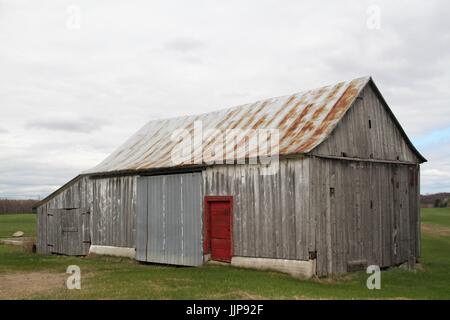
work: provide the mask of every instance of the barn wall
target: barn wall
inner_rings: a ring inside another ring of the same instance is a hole
[[[41,253],[47,253],[51,252],[51,248],[49,247],[53,242],[55,236],[56,238],[55,230],[48,228],[51,216],[53,210],[58,209],[85,209],[89,212],[91,210],[92,196],[92,184],[88,177],[80,177],[55,196],[37,208],[37,250]],[[89,230],[89,225],[90,221],[85,221],[83,225],[83,230]],[[88,243],[82,245],[88,247]]]
[[[48,228],[50,219],[53,218],[49,214],[54,209],[71,209],[76,208],[85,209],[89,214],[89,219],[84,223],[83,231],[88,230],[90,236],[82,235],[86,242],[84,251],[87,252],[89,247],[89,241],[94,245],[99,245],[125,247],[135,247],[136,211],[136,176],[128,176],[91,179],[87,176],[82,176],[64,189],[58,194],[37,208],[37,248],[39,253],[50,253],[49,246],[50,240],[57,236]]]
[[[123,176],[119,177],[97,178],[91,180],[93,188],[92,217],[92,245],[98,245],[125,247],[134,248],[136,243],[136,184],[137,176]]]
[[[419,167],[415,165],[404,165],[346,161],[311,158],[311,208],[317,222],[316,232],[317,254],[317,273],[322,276],[350,271],[351,266],[362,264],[384,267],[400,264],[420,256],[420,215],[418,202],[419,192]]]
[[[246,165],[233,166],[229,165],[209,167],[203,173],[203,195],[208,196],[217,196],[230,195],[234,197],[233,220],[233,256],[305,260],[309,260],[309,251],[315,251],[314,234],[314,220],[309,218],[309,194],[308,181],[310,158],[280,160],[280,171],[274,175],[262,175],[258,166]]]
[[[418,159],[407,143],[400,131],[376,94],[370,85],[364,88],[361,97],[342,119],[329,137],[312,152],[312,154],[342,157],[344,152],[347,157],[366,159],[371,159],[390,160],[395,161],[399,160],[407,162],[417,163]]]

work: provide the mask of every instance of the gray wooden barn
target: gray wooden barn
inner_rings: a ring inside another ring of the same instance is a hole
[[[411,143],[371,78],[366,77],[288,96],[270,99],[206,114],[151,121],[96,167],[81,174],[41,201],[37,207],[38,221],[37,244],[38,252],[71,255],[104,254],[128,256],[141,261],[176,265],[199,266],[209,260],[224,261],[236,266],[278,270],[297,276],[323,276],[344,273],[371,265],[386,267],[415,262],[420,255],[419,168],[425,160]],[[258,162],[257,146],[249,142],[257,131],[278,132],[278,170],[267,175],[267,163]],[[202,141],[187,145],[193,154],[179,162],[173,160],[174,151],[184,142],[174,138],[174,132],[181,129],[189,134],[194,132],[198,123],[202,124]],[[251,137],[232,139],[225,145],[221,135],[231,129],[240,130]],[[216,161],[222,154],[224,162]]]

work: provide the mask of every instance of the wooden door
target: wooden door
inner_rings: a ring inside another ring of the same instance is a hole
[[[50,252],[67,255],[84,255],[88,254],[90,245],[89,212],[83,209],[50,209],[48,216],[48,239],[47,239]]]
[[[210,250],[212,260],[230,262],[232,255],[232,199],[229,197],[206,197],[207,207],[207,236],[205,239],[208,243],[206,247]]]
[[[81,231],[79,227],[80,225],[79,221],[80,219],[79,210],[67,210],[62,212],[61,217],[61,242],[62,254],[73,255],[78,255],[80,250],[82,246],[82,242],[80,241],[80,237]]]

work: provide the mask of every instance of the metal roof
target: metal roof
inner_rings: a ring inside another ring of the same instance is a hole
[[[174,164],[171,158],[172,150],[177,146],[179,142],[171,138],[173,132],[178,129],[184,129],[191,133],[194,129],[194,122],[201,121],[204,132],[209,129],[218,129],[222,132],[231,129],[251,130],[260,129],[279,129],[279,155],[304,154],[312,150],[327,138],[367,84],[372,81],[370,77],[364,77],[353,80],[281,97],[268,99],[223,110],[197,115],[150,121],[127,141],[97,166],[83,173],[85,174],[104,173],[123,171],[134,171],[182,167],[190,163]],[[205,134],[202,151],[194,149],[194,153],[209,151],[215,147],[215,136]],[[246,142],[236,139],[235,144],[231,146],[227,145],[225,151],[225,160],[235,156],[235,150]]]

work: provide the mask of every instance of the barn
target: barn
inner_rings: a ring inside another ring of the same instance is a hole
[[[37,204],[37,251],[44,254],[85,255],[91,253],[127,256],[143,262],[188,266],[200,266],[211,260],[242,267],[270,269],[305,277],[340,274],[374,265],[384,268],[405,263],[414,264],[420,256],[419,165],[427,160],[414,148],[370,76],[312,90],[200,115],[150,121],[99,165],[82,173]]]

